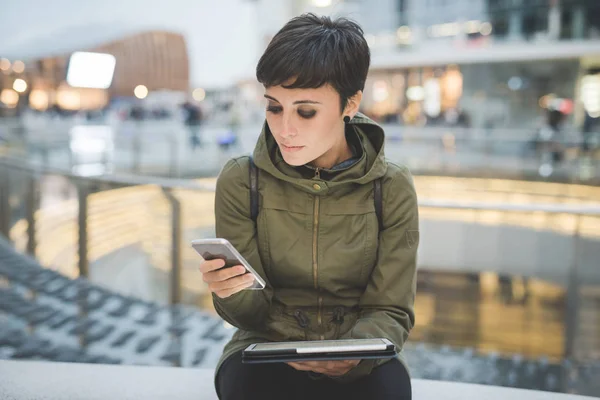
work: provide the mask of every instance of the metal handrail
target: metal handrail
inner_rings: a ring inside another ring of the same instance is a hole
[[[566,213],[578,215],[600,215],[600,202],[596,205],[580,204],[582,205],[564,204],[538,203],[529,204],[517,203],[461,202],[425,199],[417,201],[420,207],[460,209],[475,210],[504,211],[511,211],[534,212],[540,211],[550,213]]]
[[[125,185],[133,186],[140,185],[156,185],[164,188],[179,189],[205,190],[210,191],[214,190],[214,185],[185,179],[166,178],[122,173],[118,174],[110,174],[93,176],[89,176],[77,174],[70,171],[46,165],[32,165],[26,160],[8,156],[0,156],[0,166],[27,172],[39,174],[60,175],[66,178],[96,183],[101,183]]]
[[[8,237],[10,209],[8,198],[8,170],[16,170],[30,173],[26,206],[26,216],[28,224],[28,236],[27,251],[34,257],[36,251],[34,214],[38,206],[37,194],[38,190],[36,177],[43,174],[56,174],[73,180],[77,188],[79,204],[78,219],[79,232],[78,237],[79,275],[88,277],[88,241],[87,230],[88,210],[87,203],[90,183],[100,183],[131,186],[144,185],[154,185],[159,187],[171,206],[171,249],[170,294],[171,303],[176,304],[181,300],[181,273],[182,267],[181,246],[182,238],[181,207],[178,199],[172,195],[172,189],[186,189],[206,191],[215,191],[215,183],[205,183],[189,180],[150,177],[126,174],[108,175],[88,177],[46,165],[33,165],[25,160],[3,155],[0,159],[0,186],[5,184],[0,194],[0,229]],[[579,285],[578,276],[579,260],[581,249],[581,218],[585,215],[600,216],[600,204],[556,204],[540,203],[530,204],[469,202],[423,199],[418,202],[419,207],[476,210],[561,213],[568,213],[577,216],[573,238],[574,258],[569,266],[567,297],[569,310],[577,310],[580,301],[578,291]],[[573,356],[577,313],[573,312],[568,315],[565,353],[569,356]]]

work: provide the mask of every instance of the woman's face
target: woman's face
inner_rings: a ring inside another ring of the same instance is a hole
[[[293,166],[298,166],[310,163],[318,167],[331,167],[322,165],[319,160],[329,163],[337,161],[340,152],[347,148],[345,134],[343,116],[340,110],[340,96],[334,88],[327,84],[319,88],[303,89],[287,89],[281,86],[266,87],[265,97],[268,101],[266,115],[268,125],[278,145],[285,162]]]

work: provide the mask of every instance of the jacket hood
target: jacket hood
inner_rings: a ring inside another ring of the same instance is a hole
[[[353,119],[346,125],[346,134],[349,140],[355,139],[355,143],[360,143],[358,162],[349,167],[338,170],[332,170],[322,169],[322,176],[326,181],[326,190],[320,192],[323,194],[338,187],[350,184],[365,184],[384,176],[387,169],[384,153],[384,147],[385,135],[383,129],[376,123],[361,113],[357,113]],[[310,193],[314,193],[313,187],[314,181],[314,167],[306,165],[295,167],[290,165],[285,162],[277,144],[265,120],[263,128],[253,153],[254,162],[258,168],[272,175],[276,178],[289,182],[300,187]]]

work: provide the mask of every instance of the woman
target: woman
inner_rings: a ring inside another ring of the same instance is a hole
[[[264,85],[267,102],[266,122],[253,154],[253,161],[258,169],[259,212],[255,222],[251,215],[249,156],[230,160],[223,169],[217,181],[215,208],[217,236],[228,239],[268,283],[263,291],[243,290],[253,283],[241,266],[219,270],[224,264],[219,260],[202,263],[200,268],[213,296],[215,308],[221,317],[239,329],[225,348],[217,369],[216,388],[221,399],[255,399],[328,398],[411,399],[410,378],[401,357],[385,360],[322,361],[266,364],[241,364],[241,351],[250,344],[259,342],[387,337],[401,349],[414,323],[413,305],[416,287],[416,258],[418,235],[417,199],[410,174],[406,168],[386,161],[383,154],[384,132],[377,124],[358,113],[370,61],[370,53],[361,28],[352,21],[305,14],[290,20],[275,36],[257,65],[257,79]],[[379,224],[374,193],[375,181],[382,182],[382,220]]]

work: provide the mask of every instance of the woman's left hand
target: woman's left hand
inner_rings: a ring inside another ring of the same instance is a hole
[[[330,376],[342,376],[358,365],[361,360],[341,360],[339,361],[314,361],[292,362],[288,362],[287,364],[300,371],[311,371]]]

